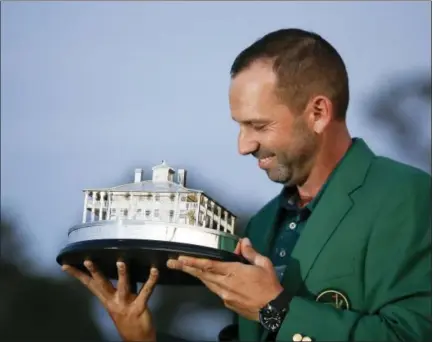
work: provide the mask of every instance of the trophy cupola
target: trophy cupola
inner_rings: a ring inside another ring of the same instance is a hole
[[[157,165],[152,168],[153,173],[152,176],[152,181],[155,182],[166,182],[168,181],[173,183],[175,170],[168,165],[164,159],[161,164]]]

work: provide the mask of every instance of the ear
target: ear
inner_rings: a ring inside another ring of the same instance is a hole
[[[310,123],[312,128],[316,134],[321,134],[326,128],[330,122],[332,118],[332,112],[333,108],[330,99],[324,96],[315,96],[310,102]]]

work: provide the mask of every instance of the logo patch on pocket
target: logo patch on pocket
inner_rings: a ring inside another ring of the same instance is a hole
[[[316,296],[316,301],[319,302],[331,305],[338,309],[345,310],[349,310],[350,308],[350,304],[348,298],[341,292],[336,290],[328,289],[330,290],[325,290],[318,294],[317,298]]]

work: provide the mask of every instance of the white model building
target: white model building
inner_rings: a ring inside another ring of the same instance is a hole
[[[141,239],[180,242],[216,248],[221,248],[221,236],[233,241],[224,243],[232,248],[237,239],[234,235],[236,219],[235,215],[202,191],[186,188],[186,170],[180,168],[177,172],[164,161],[159,165],[153,166],[152,179],[144,180],[142,169],[136,169],[133,183],[102,189],[89,188],[84,190],[84,203],[82,223],[69,229],[69,242],[99,239]]]

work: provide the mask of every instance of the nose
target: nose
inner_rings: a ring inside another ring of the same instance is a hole
[[[256,141],[247,136],[244,132],[239,133],[238,142],[238,149],[240,154],[242,155],[246,155],[251,154],[258,150],[260,144]]]

